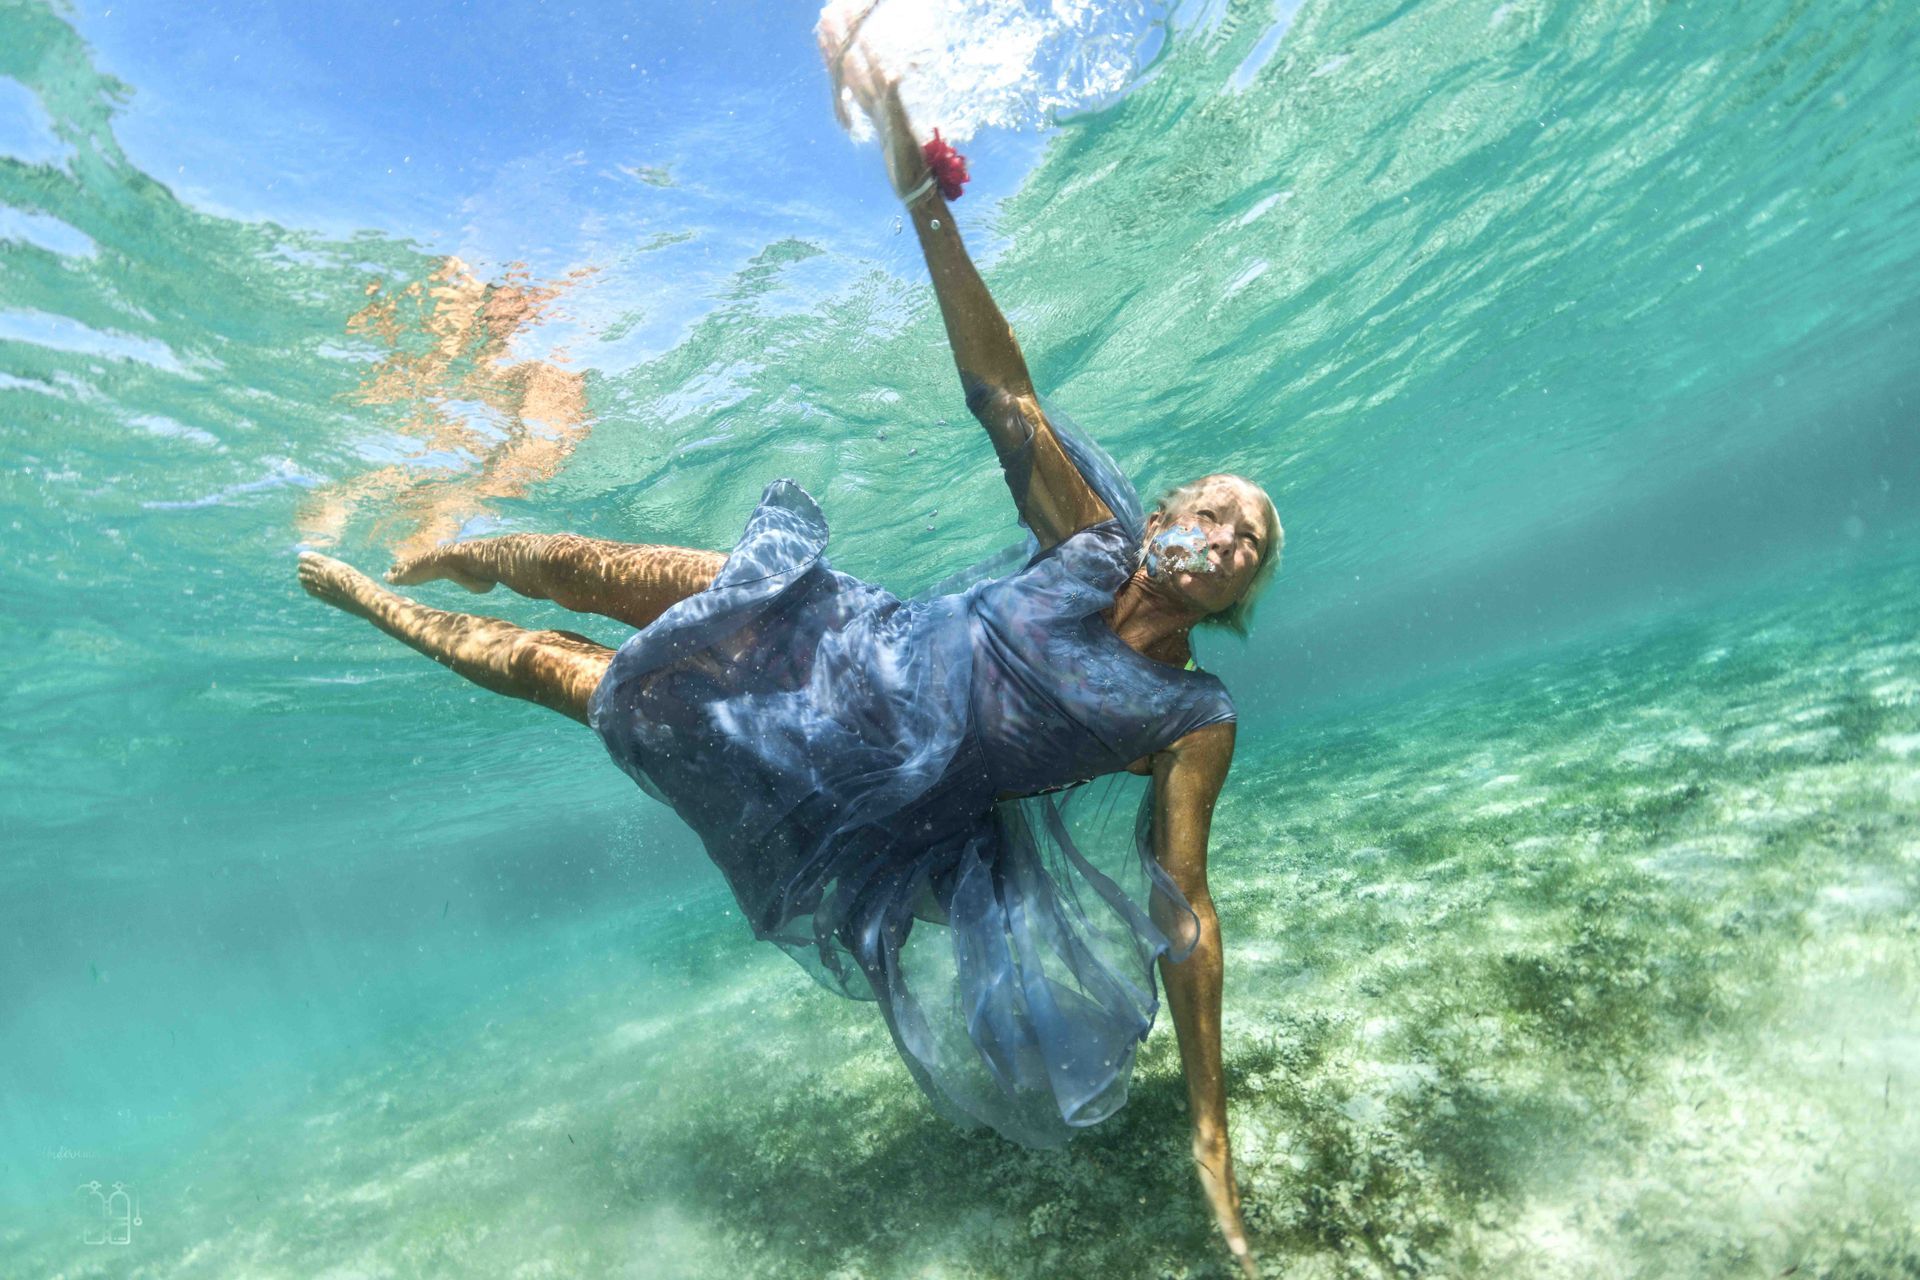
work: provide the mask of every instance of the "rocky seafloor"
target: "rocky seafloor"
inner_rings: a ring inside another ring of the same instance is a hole
[[[1830,577],[1366,703],[1333,720],[1247,737],[1215,825],[1211,880],[1227,949],[1226,1058],[1244,1212],[1266,1274],[1280,1276],[1920,1277],[1920,561]],[[134,1250],[110,1258],[18,1229],[0,1234],[21,1275],[200,1277],[992,1277],[1229,1275],[1190,1170],[1176,1043],[1165,1015],[1142,1051],[1129,1106],[1061,1152],[1035,1152],[945,1126],[921,1102],[872,1007],[833,998],[772,948],[753,945],[717,890],[577,952],[577,960],[432,1031],[386,1044],[312,1094],[208,1140],[220,1159],[182,1151],[176,1193]]]

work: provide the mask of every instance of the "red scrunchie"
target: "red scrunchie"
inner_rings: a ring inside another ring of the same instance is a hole
[[[965,183],[970,180],[964,157],[942,138],[936,127],[932,139],[923,144],[923,155],[944,198],[950,201],[961,197]]]

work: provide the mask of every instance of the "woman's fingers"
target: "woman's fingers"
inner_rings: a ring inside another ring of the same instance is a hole
[[[904,195],[925,176],[919,149],[900,98],[900,79],[886,68],[859,30],[878,0],[849,0],[830,6],[822,15],[815,32],[830,77],[835,113],[842,126],[851,130],[853,125],[848,101],[870,120],[880,141],[890,181],[898,195]]]
[[[1216,1205],[1216,1218],[1229,1252],[1233,1255],[1243,1274],[1249,1277],[1257,1275],[1257,1270],[1236,1205],[1223,1213]]]
[[[863,112],[875,118],[880,98],[891,81],[879,68],[870,49],[860,37],[861,28],[879,0],[848,0],[830,6],[822,15],[816,29],[820,50],[831,80],[836,115],[843,127],[852,127],[843,90],[850,91]]]
[[[845,6],[841,4],[823,13],[817,31],[820,50],[829,75],[836,116],[843,128],[851,128],[852,120],[846,104],[847,90],[851,92],[863,112],[872,116],[872,95],[868,88],[870,55],[858,39],[858,22],[848,20]]]
[[[843,128],[851,128],[852,121],[847,109],[843,92],[844,80],[843,66],[846,49],[844,29],[832,20],[832,14],[824,15],[816,32],[822,57],[829,74],[832,102],[837,120]]]
[[[850,53],[845,64],[846,82],[862,108],[877,124],[881,124],[882,105],[889,90],[896,81],[887,75],[869,49],[861,44]]]
[[[1229,1249],[1239,1263],[1243,1275],[1251,1277],[1257,1274],[1241,1216],[1238,1190],[1232,1175],[1231,1156],[1225,1140],[1205,1140],[1196,1138],[1193,1149],[1197,1172],[1210,1207]]]

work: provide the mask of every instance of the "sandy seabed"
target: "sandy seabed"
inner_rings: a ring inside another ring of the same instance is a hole
[[[1226,1045],[1233,1131],[1248,1225],[1267,1274],[1295,1277],[1920,1277],[1920,682],[1920,564],[1833,578],[1815,595],[1756,600],[1369,703],[1333,720],[1247,740],[1216,822],[1212,882],[1227,948]],[[136,1247],[111,1253],[19,1226],[0,1230],[6,1276],[350,1279],[384,1277],[1191,1277],[1228,1275],[1190,1171],[1176,1043],[1164,1014],[1142,1053],[1128,1107],[1060,1152],[1032,1152],[940,1123],[915,1091],[872,1007],[833,998],[772,948],[755,946],[718,891],[642,922],[651,956],[617,944],[323,1081],[317,1092],[208,1138],[206,1153],[183,1152]]]

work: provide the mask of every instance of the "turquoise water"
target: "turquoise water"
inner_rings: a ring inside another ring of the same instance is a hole
[[[980,141],[1020,174],[957,208],[1042,384],[1148,488],[1221,467],[1267,482],[1288,528],[1287,561],[1248,644],[1201,642],[1242,709],[1240,755],[1216,822],[1211,879],[1225,939],[1228,1091],[1249,1229],[1272,1275],[1883,1276],[1920,1273],[1920,565],[1919,18],[1896,4],[1320,3],[1180,7],[1130,91],[1026,141]],[[452,259],[462,243],[381,221],[310,231],[196,200],[122,146],[143,87],[108,74],[87,14],[21,2],[0,7],[0,508],[8,532],[0,684],[0,1276],[1224,1275],[1187,1162],[1179,1064],[1165,1020],[1146,1044],[1128,1109],[1058,1155],[951,1132],[927,1112],[869,1007],[837,1002],[748,933],[695,844],[562,719],[487,695],[299,594],[293,550],[319,544],[361,567],[456,533],[541,529],[725,548],[767,479],[790,474],[823,501],[839,567],[908,592],[1006,543],[1013,525],[997,469],[961,405],[925,280],[884,211],[824,232],[816,211],[768,232],[664,214],[625,243]],[[94,1181],[137,1191],[142,1219],[125,1245],[87,1243],[74,1188]],[[743,235],[691,285],[648,295],[650,273]],[[560,614],[493,596],[487,609],[544,626]]]

